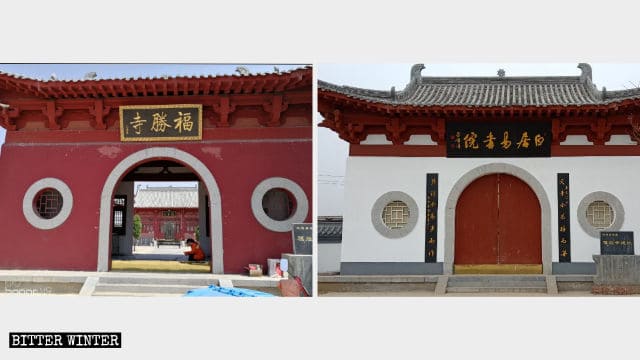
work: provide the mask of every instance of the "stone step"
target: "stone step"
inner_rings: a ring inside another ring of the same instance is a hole
[[[449,288],[464,288],[468,287],[487,288],[516,288],[520,287],[529,288],[542,288],[546,289],[546,282],[502,282],[498,283],[486,282],[473,282],[457,283],[453,283],[449,282],[448,285]]]
[[[233,279],[232,282],[234,287],[247,288],[278,288],[278,286],[280,279],[270,278],[261,279],[263,278],[256,279],[248,278],[240,278],[238,279]]]
[[[68,283],[82,283],[86,280],[87,276],[68,276],[46,275],[19,275],[0,275],[0,281],[17,282],[41,282],[43,283],[47,282]]]
[[[449,282],[453,281],[460,282],[491,282],[495,283],[506,282],[521,282],[528,281],[537,282],[539,281],[544,282],[546,278],[545,276],[535,275],[485,275],[481,276],[475,275],[453,275],[449,277]]]
[[[206,287],[210,285],[216,285],[221,286],[220,283],[232,283],[233,287],[254,289],[260,291],[273,293],[279,295],[278,281],[274,279],[232,279],[194,278],[158,277],[100,277],[92,293],[95,296],[156,296],[153,294],[180,295],[184,295],[189,290]]]
[[[218,285],[219,280],[206,278],[190,278],[168,277],[100,277],[98,285],[114,284],[112,285],[121,284],[125,284],[132,285],[136,284],[145,285],[177,285],[194,287],[202,286],[202,287],[210,285]]]
[[[113,292],[101,292],[93,294],[93,296],[100,296],[109,297],[113,296],[120,297],[180,297],[184,294],[170,293],[142,293],[120,292],[115,291]]]
[[[471,287],[449,287],[446,289],[446,293],[546,293],[547,291],[546,287],[506,287]]]
[[[93,295],[103,295],[111,293],[132,294],[184,294],[189,290],[197,288],[197,286],[171,285],[135,284],[98,284],[94,290]]]
[[[437,275],[326,275],[324,276],[318,276],[318,282],[321,283],[437,283],[439,276]]]
[[[481,276],[475,275],[470,276],[462,275],[449,276],[446,293],[489,293],[493,292],[498,293],[547,293],[547,286],[545,276],[525,275],[485,275]]]

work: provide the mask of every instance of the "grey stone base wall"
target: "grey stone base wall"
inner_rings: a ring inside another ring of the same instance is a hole
[[[282,254],[282,258],[287,259],[288,265],[288,272],[290,277],[292,278],[296,276],[300,277],[303,285],[310,295],[313,294],[313,285],[312,262],[312,255],[284,254]]]
[[[341,262],[340,271],[340,275],[439,275],[443,274],[443,263],[427,263],[393,262]]]
[[[640,287],[640,255],[592,255],[597,268],[597,275],[594,279],[594,285],[620,285]]]
[[[591,292],[597,295],[631,295],[640,294],[640,286],[626,285],[593,285]]]
[[[595,275],[596,273],[596,264],[592,262],[579,262],[565,263],[554,262],[552,265],[552,275],[578,274]]]
[[[443,275],[443,263],[426,263],[392,262],[341,262],[340,271],[340,275]],[[552,265],[552,274],[557,275],[567,275],[571,274],[582,275],[596,275],[596,264],[592,262],[559,263],[555,262]]]

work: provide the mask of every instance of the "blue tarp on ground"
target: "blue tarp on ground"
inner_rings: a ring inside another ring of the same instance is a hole
[[[240,288],[232,288],[222,287],[214,285],[207,286],[209,287],[189,290],[184,296],[187,297],[275,297],[275,295],[268,293],[262,292],[255,290]]]

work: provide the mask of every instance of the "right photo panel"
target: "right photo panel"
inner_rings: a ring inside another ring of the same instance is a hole
[[[575,296],[628,295],[640,293],[640,259],[634,237],[640,215],[636,184],[640,183],[640,81],[640,64],[592,64],[578,61],[574,63],[448,64],[316,64],[317,75],[318,223],[318,296]]]

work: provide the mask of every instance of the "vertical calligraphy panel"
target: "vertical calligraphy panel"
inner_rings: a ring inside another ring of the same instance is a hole
[[[569,173],[558,173],[557,176],[558,181],[557,185],[558,195],[558,230],[559,252],[559,262],[571,262],[570,243],[570,224],[569,181]]]
[[[425,254],[425,262],[430,263],[435,263],[437,255],[437,224],[438,202],[438,173],[427,173],[427,184],[426,189],[427,193],[426,200],[426,209]]]

